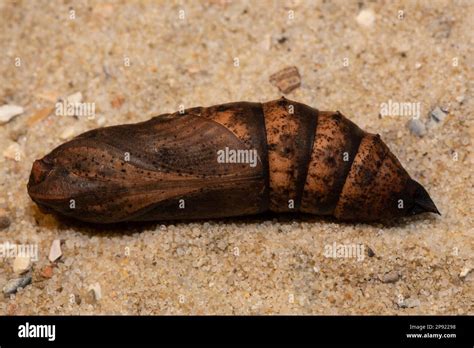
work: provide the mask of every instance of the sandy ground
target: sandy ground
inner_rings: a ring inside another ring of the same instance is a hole
[[[387,4],[371,1],[303,2],[257,1],[253,2],[223,1],[183,2],[121,1],[108,3],[91,1],[0,1],[0,104],[23,106],[24,112],[0,126],[0,243],[37,246],[38,258],[27,275],[16,275],[13,270],[14,254],[0,257],[0,289],[14,278],[32,276],[32,282],[14,294],[0,296],[0,313],[10,314],[474,314],[474,268],[472,119],[473,111],[473,1],[391,1]],[[301,76],[301,86],[284,96],[323,110],[339,110],[365,130],[380,134],[411,175],[426,187],[443,216],[425,215],[389,224],[348,224],[317,218],[278,216],[203,222],[126,226],[104,230],[70,223],[41,213],[27,195],[26,185],[33,161],[74,136],[96,127],[141,121],[183,107],[204,106],[233,101],[269,101],[283,95],[270,81],[269,76],[288,66],[296,66]],[[420,126],[429,125],[421,137],[406,127],[411,115],[381,115],[381,104],[390,102],[420,103]],[[83,102],[95,105],[95,118],[59,116],[54,111],[56,100],[81,92]],[[62,257],[51,264],[47,257],[54,239],[61,239]],[[448,111],[444,121],[433,123],[429,112],[438,107]],[[333,247],[361,252],[353,254],[330,253]]]

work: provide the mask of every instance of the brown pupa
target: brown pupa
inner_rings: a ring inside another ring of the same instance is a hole
[[[248,215],[266,212],[300,212],[318,215],[331,215],[341,220],[370,221],[430,212],[439,213],[425,189],[410,177],[379,136],[365,132],[338,112],[319,111],[303,104],[282,98],[268,103],[237,102],[207,107],[196,107],[172,114],[161,115],[144,122],[95,129],[82,134],[58,147],[43,158],[34,162],[28,185],[29,196],[44,210],[52,211],[87,222],[108,223],[135,221],[189,219],[206,219]]]

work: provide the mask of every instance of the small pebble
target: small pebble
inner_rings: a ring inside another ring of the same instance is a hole
[[[411,308],[418,307],[420,304],[420,300],[413,298],[408,298],[406,299],[402,300],[404,301],[397,302],[399,307],[402,308]]]
[[[49,265],[45,267],[44,267],[41,272],[40,275],[44,278],[50,279],[53,275],[53,267]]]
[[[112,108],[117,109],[118,109],[122,106],[125,101],[125,98],[122,96],[116,96],[111,102],[111,104]]]
[[[369,247],[367,245],[367,254],[370,258],[371,257],[375,256],[375,252]]]
[[[69,127],[68,127],[61,132],[60,137],[63,140],[70,139],[75,133],[75,128],[71,126]]]
[[[461,104],[464,102],[465,98],[465,96],[463,95],[456,97],[456,101]]]
[[[62,253],[59,239],[57,239],[52,242],[49,255],[49,260],[52,262],[54,262],[62,256]]]
[[[102,126],[106,123],[106,120],[104,116],[100,116],[97,120],[97,125],[101,127]]]
[[[288,39],[288,37],[284,36],[282,36],[278,38],[277,41],[280,45],[281,44],[285,43]]]
[[[287,67],[275,73],[270,76],[270,83],[277,87],[281,92],[285,94],[289,93],[297,88],[301,86],[301,77],[298,70],[295,66],[290,66],[292,67]]]
[[[452,26],[454,22],[451,18],[444,16],[439,16],[441,17],[436,17],[429,25],[430,30],[433,37],[439,40],[441,40],[449,38],[450,34],[451,34]]]
[[[472,268],[470,267],[464,267],[460,273],[459,276],[461,279],[465,279],[467,276],[472,270]]]
[[[7,282],[5,286],[3,287],[3,291],[5,295],[8,295],[16,293],[19,288],[23,288],[30,284],[32,280],[32,278],[31,274],[29,274],[22,277],[13,279]]]
[[[217,247],[221,250],[223,251],[227,248],[228,244],[227,241],[223,240],[221,240],[217,243]]]
[[[10,219],[7,216],[3,215],[1,216],[0,217],[0,230],[1,230],[5,229],[9,227],[11,223]]]
[[[418,119],[411,119],[408,123],[407,125],[410,132],[420,137],[424,136],[426,133],[426,128],[425,124]]]
[[[22,274],[28,271],[31,267],[31,261],[30,257],[26,256],[17,256],[14,261],[13,264],[13,269],[14,273],[18,274]]]
[[[81,92],[76,92],[76,93],[69,95],[66,99],[67,102],[71,104],[77,104],[82,102],[83,97]]]
[[[271,49],[272,45],[272,38],[270,34],[267,34],[263,36],[260,45],[264,50],[268,51]]]
[[[99,283],[96,283],[89,286],[88,291],[86,302],[91,303],[91,304],[101,300],[100,299],[102,298],[101,287]]]
[[[375,13],[370,9],[365,9],[361,11],[360,11],[356,18],[357,23],[362,26],[367,27],[372,27],[375,21]]]
[[[88,290],[85,296],[85,302],[88,304],[95,304],[96,302],[96,300],[95,295],[93,290]]]
[[[18,115],[23,113],[24,111],[23,107],[15,105],[3,105],[1,106],[0,107],[0,124],[4,124],[8,122],[14,117]]]
[[[438,106],[436,108],[432,110],[430,114],[432,119],[437,122],[440,123],[444,121],[447,115],[448,114],[444,111]]]
[[[3,152],[3,156],[6,158],[13,160],[17,160],[21,159],[22,152],[21,148],[19,144],[15,142],[12,142]]]
[[[392,271],[378,277],[384,283],[394,283],[399,280],[400,276],[398,272],[396,271]]]

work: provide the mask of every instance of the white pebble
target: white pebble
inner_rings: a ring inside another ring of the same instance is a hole
[[[466,278],[468,274],[472,271],[472,268],[470,267],[464,267],[459,275],[460,278],[462,279]]]
[[[31,267],[31,261],[30,257],[26,256],[17,256],[14,261],[13,264],[13,269],[14,273],[18,274],[22,274],[29,270]]]
[[[269,51],[271,49],[272,43],[272,38],[270,34],[265,34],[267,35],[263,36],[261,43],[261,46],[264,50]]]
[[[96,283],[89,286],[88,291],[92,291],[94,295],[95,300],[98,301],[102,298],[101,287],[99,283]]]
[[[70,139],[75,133],[75,128],[71,126],[63,130],[64,131],[60,134],[60,138],[63,140]]]
[[[394,283],[399,280],[400,276],[398,272],[396,271],[392,271],[390,272],[383,274],[385,275],[379,276],[379,279],[384,283]]]
[[[413,298],[408,298],[401,301],[398,303],[400,308],[411,308],[418,307],[420,304],[420,300]]]
[[[105,117],[102,116],[98,118],[97,121],[97,125],[99,126],[103,126],[106,122],[106,121]]]
[[[52,262],[56,261],[58,259],[62,256],[62,253],[59,239],[57,239],[52,242],[50,251],[49,256],[49,260]]]
[[[3,156],[6,158],[13,160],[19,161],[21,158],[22,152],[21,148],[19,144],[15,142],[12,142],[3,152]]]
[[[456,97],[456,101],[459,103],[463,103],[465,99],[465,96],[463,95]]]
[[[431,112],[431,118],[435,121],[440,123],[443,122],[447,115],[448,114],[444,111],[438,106],[432,111]]]
[[[82,93],[80,92],[76,92],[76,93],[69,95],[66,99],[67,102],[73,104],[81,103],[83,98]]]
[[[24,111],[23,107],[15,105],[7,105],[9,104],[0,106],[0,124],[3,124],[9,122],[13,117],[18,115],[24,112]]]
[[[408,128],[410,131],[412,133],[420,137],[424,136],[426,133],[426,128],[425,124],[418,119],[411,119],[408,123]]]
[[[375,20],[375,13],[370,9],[367,9],[360,11],[356,18],[357,23],[365,27],[370,27],[374,24]]]

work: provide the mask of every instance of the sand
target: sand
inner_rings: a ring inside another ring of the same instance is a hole
[[[0,104],[23,106],[25,112],[0,125],[0,231],[0,243],[37,246],[37,260],[31,261],[31,283],[9,295],[0,294],[0,313],[9,315],[30,314],[474,314],[474,268],[472,118],[474,107],[472,91],[474,38],[473,33],[474,1],[322,2],[223,1],[183,2],[121,1],[108,3],[91,1],[0,1]],[[378,133],[413,177],[425,186],[443,215],[422,215],[388,224],[347,224],[324,218],[280,216],[212,221],[160,223],[103,229],[74,224],[40,212],[27,194],[26,185],[33,161],[71,137],[96,127],[136,122],[183,107],[204,106],[234,101],[269,101],[283,95],[268,79],[271,75],[289,66],[298,67],[302,85],[284,96],[323,110],[339,110],[368,132]],[[414,103],[420,107],[421,137],[406,127],[413,115],[381,114],[383,103]],[[95,105],[94,117],[56,115],[55,102],[80,92],[71,98]],[[13,274],[14,255],[0,256],[0,289],[11,279],[24,276]],[[60,239],[62,256],[53,263],[48,259],[52,242]],[[435,122],[429,113],[437,107],[446,111],[443,121]]]

